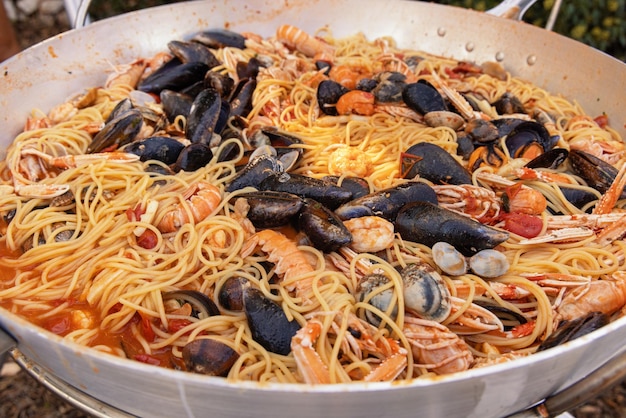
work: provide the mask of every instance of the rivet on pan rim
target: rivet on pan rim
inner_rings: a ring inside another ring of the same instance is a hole
[[[468,52],[472,52],[475,48],[475,44],[472,42],[468,42],[465,46],[466,51]]]
[[[529,66],[531,66],[535,64],[537,60],[537,59],[536,55],[529,55],[526,61]]]
[[[504,60],[505,56],[505,54],[504,53],[500,51],[495,54],[495,57],[496,61],[501,62]]]
[[[437,30],[437,34],[442,37],[446,35],[447,31],[446,28],[442,27],[439,27]]]

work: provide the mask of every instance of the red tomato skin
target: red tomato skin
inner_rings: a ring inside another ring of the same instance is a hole
[[[508,231],[526,238],[533,238],[539,235],[543,227],[543,223],[540,217],[519,213],[508,213],[503,215],[505,223],[503,228]]]

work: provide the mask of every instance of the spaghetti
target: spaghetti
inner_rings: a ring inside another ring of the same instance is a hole
[[[165,163],[154,161],[121,161],[102,155],[84,164],[67,156],[83,156],[93,137],[120,101],[133,95],[136,86],[123,71],[136,68],[136,63],[120,69],[123,73],[104,85],[46,113],[34,110],[23,131],[9,147],[6,160],[0,163],[1,186],[11,191],[0,197],[4,223],[0,240],[0,305],[65,338],[108,353],[166,367],[191,368],[183,359],[186,346],[194,340],[211,338],[238,353],[227,373],[228,379],[278,382],[347,383],[356,380],[412,379],[435,373],[456,372],[533,353],[558,325],[560,302],[575,289],[581,290],[597,281],[613,281],[621,291],[609,296],[626,305],[625,201],[615,198],[611,222],[602,223],[602,214],[585,216],[607,192],[619,196],[620,190],[600,193],[564,165],[549,170],[536,170],[546,178],[521,179],[518,172],[529,158],[514,158],[502,145],[505,161],[499,167],[483,166],[474,171],[472,187],[493,192],[498,199],[515,183],[531,188],[546,199],[546,209],[533,215],[540,225],[539,238],[563,227],[586,227],[590,234],[546,241],[521,236],[518,228],[496,249],[505,256],[510,268],[493,279],[466,272],[457,276],[446,274],[435,261],[431,247],[394,235],[384,251],[355,253],[348,248],[325,253],[303,240],[289,227],[261,234],[238,207],[237,198],[252,189],[225,191],[236,176],[250,144],[247,142],[259,128],[275,126],[302,139],[303,154],[291,172],[319,179],[329,175],[339,176],[339,184],[352,177],[362,177],[371,193],[408,182],[402,178],[400,157],[411,145],[427,141],[446,150],[454,159],[467,168],[468,160],[458,154],[461,131],[448,126],[428,126],[421,115],[401,102],[373,102],[366,112],[352,111],[328,116],[321,109],[317,97],[319,83],[329,79],[325,68],[317,69],[315,59],[326,60],[351,85],[383,73],[397,72],[409,83],[425,80],[442,89],[465,94],[479,109],[470,111],[484,119],[500,118],[492,104],[506,93],[518,98],[527,111],[520,119],[541,113],[554,119],[544,124],[552,135],[558,136],[558,148],[588,150],[618,169],[626,162],[624,144],[618,134],[599,119],[592,119],[576,104],[514,77],[491,64],[483,67],[399,48],[390,37],[370,41],[362,34],[335,40],[328,31],[315,38],[295,29],[265,40],[247,33],[246,50],[226,46],[213,51],[223,65],[213,69],[238,81],[237,64],[258,56],[262,63],[242,140],[232,138],[217,145],[210,163],[194,171],[169,172]],[[290,353],[276,353],[258,338],[245,311],[225,307],[220,295],[234,277],[261,292],[263,299],[281,308],[286,320],[297,322],[300,331],[291,337]],[[448,295],[449,314],[439,323],[423,317],[410,306],[404,268],[417,263],[440,277]],[[202,317],[191,314],[189,306],[171,306],[167,292],[197,290],[219,304],[219,314]],[[560,186],[565,185],[593,197],[579,206],[566,199]],[[156,127],[142,136],[181,132],[186,119],[179,117],[168,127]],[[54,186],[66,186],[73,193],[69,200],[48,198]],[[483,220],[496,228],[509,228],[511,218],[495,216]],[[161,222],[170,215],[183,220],[164,233]],[[372,275],[385,278],[377,286],[364,290]],[[234,159],[221,158],[234,143],[239,153]],[[596,236],[610,233],[612,238],[600,245]],[[145,105],[158,115],[163,109],[157,104]]]

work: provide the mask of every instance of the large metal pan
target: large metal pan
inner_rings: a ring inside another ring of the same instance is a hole
[[[290,22],[310,32],[327,24],[337,37],[363,30],[370,38],[385,35],[393,36],[400,45],[471,61],[498,60],[515,74],[533,81],[543,87],[577,100],[592,115],[607,114],[612,125],[622,134],[626,133],[623,93],[626,89],[626,65],[589,47],[536,27],[468,10],[422,2],[367,0],[219,0],[174,4],[119,16],[47,40],[1,64],[2,87],[0,91],[0,150],[4,150],[23,125],[26,116],[34,106],[46,110],[84,86],[101,84],[111,64],[123,63],[164,49],[167,41],[209,27],[225,27],[271,35],[279,24]],[[16,341],[20,360],[45,374],[54,376],[92,397],[128,413],[143,416],[169,416],[272,417],[290,415],[302,417],[390,416],[394,417],[429,416],[497,417],[523,410],[552,394],[577,382],[621,352],[626,335],[626,318],[622,318],[591,334],[553,349],[512,362],[431,380],[421,379],[406,383],[387,383],[317,386],[240,383],[163,369],[103,354],[65,341],[4,310],[0,310],[0,324]]]

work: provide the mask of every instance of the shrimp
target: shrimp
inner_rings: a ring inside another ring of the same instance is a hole
[[[626,185],[626,163],[623,163],[613,182],[609,188],[602,196],[596,207],[594,209],[592,213],[595,214],[606,214],[611,213],[613,208],[619,199]]]
[[[463,185],[434,185],[432,186],[436,193],[439,205],[445,208],[466,214],[482,222],[488,222],[498,217],[501,210],[500,200],[493,191],[483,187],[465,184]]]
[[[371,77],[370,71],[361,66],[339,65],[335,65],[330,70],[328,74],[329,78],[350,90],[354,90],[360,80]]]
[[[599,280],[593,281],[587,285],[580,286],[565,295],[562,301],[557,308],[557,318],[560,320],[571,320],[582,317],[593,312],[598,311],[608,315],[612,314],[626,305],[626,272],[616,272],[611,277],[612,280]]]
[[[138,83],[147,65],[146,59],[138,59],[129,64],[116,66],[113,73],[109,76],[105,82],[105,88],[111,88],[120,85],[128,85],[135,87]]]
[[[392,245],[394,238],[394,225],[385,219],[377,216],[366,216],[349,219],[343,222],[352,235],[353,239],[350,245],[352,249],[358,252],[370,252],[372,253],[384,250]]]
[[[350,175],[363,178],[367,177],[373,171],[373,164],[370,158],[366,153],[359,149],[345,145],[337,147],[330,155],[328,162],[328,170],[331,175]]]
[[[312,278],[299,279],[293,285],[292,282],[300,277],[309,274],[315,270],[309,261],[305,253],[297,247],[296,243],[291,240],[281,233],[276,231],[267,229],[258,232],[251,236],[241,249],[241,256],[245,258],[253,253],[258,244],[262,251],[267,254],[267,260],[275,265],[275,271],[277,275],[282,276],[282,280],[287,282],[286,288],[290,291],[294,290],[303,291],[311,287]]]
[[[157,227],[161,232],[173,232],[179,229],[183,224],[188,223],[192,218],[194,222],[198,222],[208,217],[212,212],[216,210],[221,201],[221,192],[217,187],[207,182],[201,181],[190,186],[183,195],[185,202],[181,202],[172,209],[167,212],[160,221]]]
[[[374,114],[375,110],[375,96],[371,93],[359,90],[352,90],[342,95],[336,103],[336,109],[339,115],[344,115],[354,113],[365,116],[370,116]]]
[[[468,370],[473,361],[473,356],[464,340],[444,326],[436,322],[412,317],[406,317],[403,331],[412,347],[412,351],[415,358],[422,363],[420,366],[428,369],[435,373],[442,375]]]
[[[369,324],[350,313],[347,322],[348,329],[341,332],[342,315],[337,314],[330,327],[329,334],[339,335],[341,333],[345,339],[341,342],[344,355],[350,352],[359,359],[363,358],[363,351],[381,356],[383,360],[364,376],[360,374],[360,370],[353,370],[349,376],[369,382],[394,380],[407,366],[407,350],[399,346],[398,341],[388,338],[380,338],[374,341],[374,335],[378,330]],[[316,351],[314,346],[317,339],[321,334],[324,326],[319,320],[314,318],[309,320],[296,334],[292,339],[291,347],[297,367],[303,379],[307,383],[318,384],[331,383],[331,377],[328,366],[324,362]]]
[[[276,35],[277,39],[307,56],[319,60],[332,61],[334,56],[334,47],[327,43],[317,38],[312,36],[298,28],[291,25],[282,25],[277,30]]]

